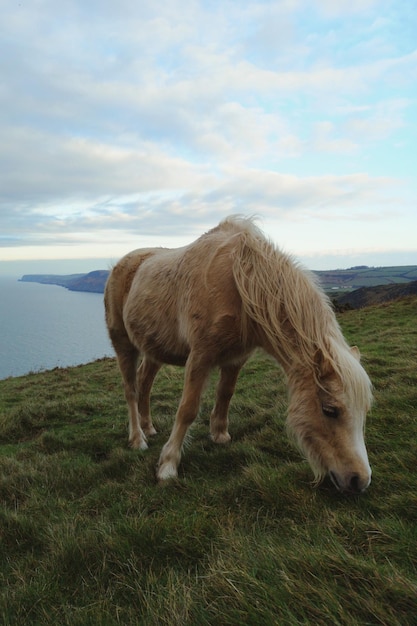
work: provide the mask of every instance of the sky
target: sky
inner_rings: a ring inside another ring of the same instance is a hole
[[[311,269],[335,269],[361,264],[373,266],[417,264],[417,3],[413,0],[117,0],[0,0],[2,23],[0,39],[0,274],[85,272],[109,267],[129,250],[150,245],[175,247],[187,244],[230,214],[258,215],[260,228],[281,248]]]

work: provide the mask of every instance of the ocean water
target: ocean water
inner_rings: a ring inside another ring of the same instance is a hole
[[[0,379],[53,368],[71,366],[89,362],[102,357],[114,355],[107,333],[104,318],[103,294],[99,294],[69,291],[60,286],[21,282],[16,278],[0,277]]]

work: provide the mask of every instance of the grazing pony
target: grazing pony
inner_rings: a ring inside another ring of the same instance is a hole
[[[184,388],[171,434],[161,453],[157,470],[157,479],[164,480],[176,477],[185,434],[197,415],[204,386],[210,371],[218,366],[220,373],[215,404],[210,417],[210,431],[213,441],[220,444],[229,443],[228,410],[240,369],[258,346],[274,357],[284,370],[288,381],[289,401],[287,424],[289,433],[308,460],[318,483],[327,473],[339,490],[359,494],[370,485],[371,473],[364,441],[365,417],[372,400],[370,380],[360,363],[358,349],[348,347],[328,299],[311,273],[302,269],[270,242],[249,218],[229,217],[191,244],[177,249],[155,248],[139,249],[128,254],[115,265],[106,284],[105,295],[106,322],[122,376],[129,413],[129,441],[132,448],[147,449],[146,437],[156,433],[150,415],[150,392],[155,376],[163,363],[185,366]]]

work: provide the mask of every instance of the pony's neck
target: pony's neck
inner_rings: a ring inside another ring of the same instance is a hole
[[[323,354],[331,358],[331,346],[344,340],[329,300],[322,290],[315,275],[307,270],[302,269],[287,255],[276,249],[271,243],[260,237],[252,237],[251,232],[237,241],[233,250],[233,273],[246,315],[251,321],[261,339],[261,346],[282,365],[286,371],[294,367],[314,369],[314,361],[317,350],[321,350]]]
[[[306,282],[304,292],[301,297],[293,293],[281,293],[280,301],[275,303],[275,307],[278,311],[274,317],[274,323],[268,328],[264,326],[261,330],[263,337],[263,346],[268,353],[272,354],[289,376],[294,368],[298,370],[315,370],[317,354],[319,351],[332,360],[334,351],[333,346],[345,343],[336,319],[326,296]]]

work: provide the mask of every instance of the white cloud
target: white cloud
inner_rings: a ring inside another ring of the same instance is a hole
[[[319,239],[347,220],[366,229],[372,220],[388,224],[392,213],[406,214],[416,191],[411,177],[415,126],[417,52],[399,35],[407,17],[393,0],[385,0],[383,18],[380,4],[369,0],[259,2],[225,3],[194,0],[185,6],[180,0],[109,3],[68,0],[57,5],[47,0],[14,6],[3,14],[8,34],[0,45],[1,56],[8,59],[0,92],[2,111],[0,122],[0,245],[9,253],[15,245],[50,245],[54,241],[78,254],[98,238],[130,242],[132,236],[164,237],[170,233],[194,234],[231,212],[260,213],[267,219],[278,218],[290,226],[306,220]],[[397,163],[389,165],[394,149]]]
[[[359,145],[350,139],[341,137],[334,136],[335,130],[335,126],[333,122],[327,121],[317,122],[314,126],[314,132],[312,142],[312,148],[316,150],[320,153],[325,152],[331,153],[350,154],[354,153],[359,150]]]
[[[375,106],[367,108],[368,110],[350,117],[346,120],[345,125],[346,132],[351,136],[355,137],[357,141],[382,141],[397,131],[405,126],[405,115],[407,108],[411,107],[411,102],[405,99],[398,99],[379,102]]]

